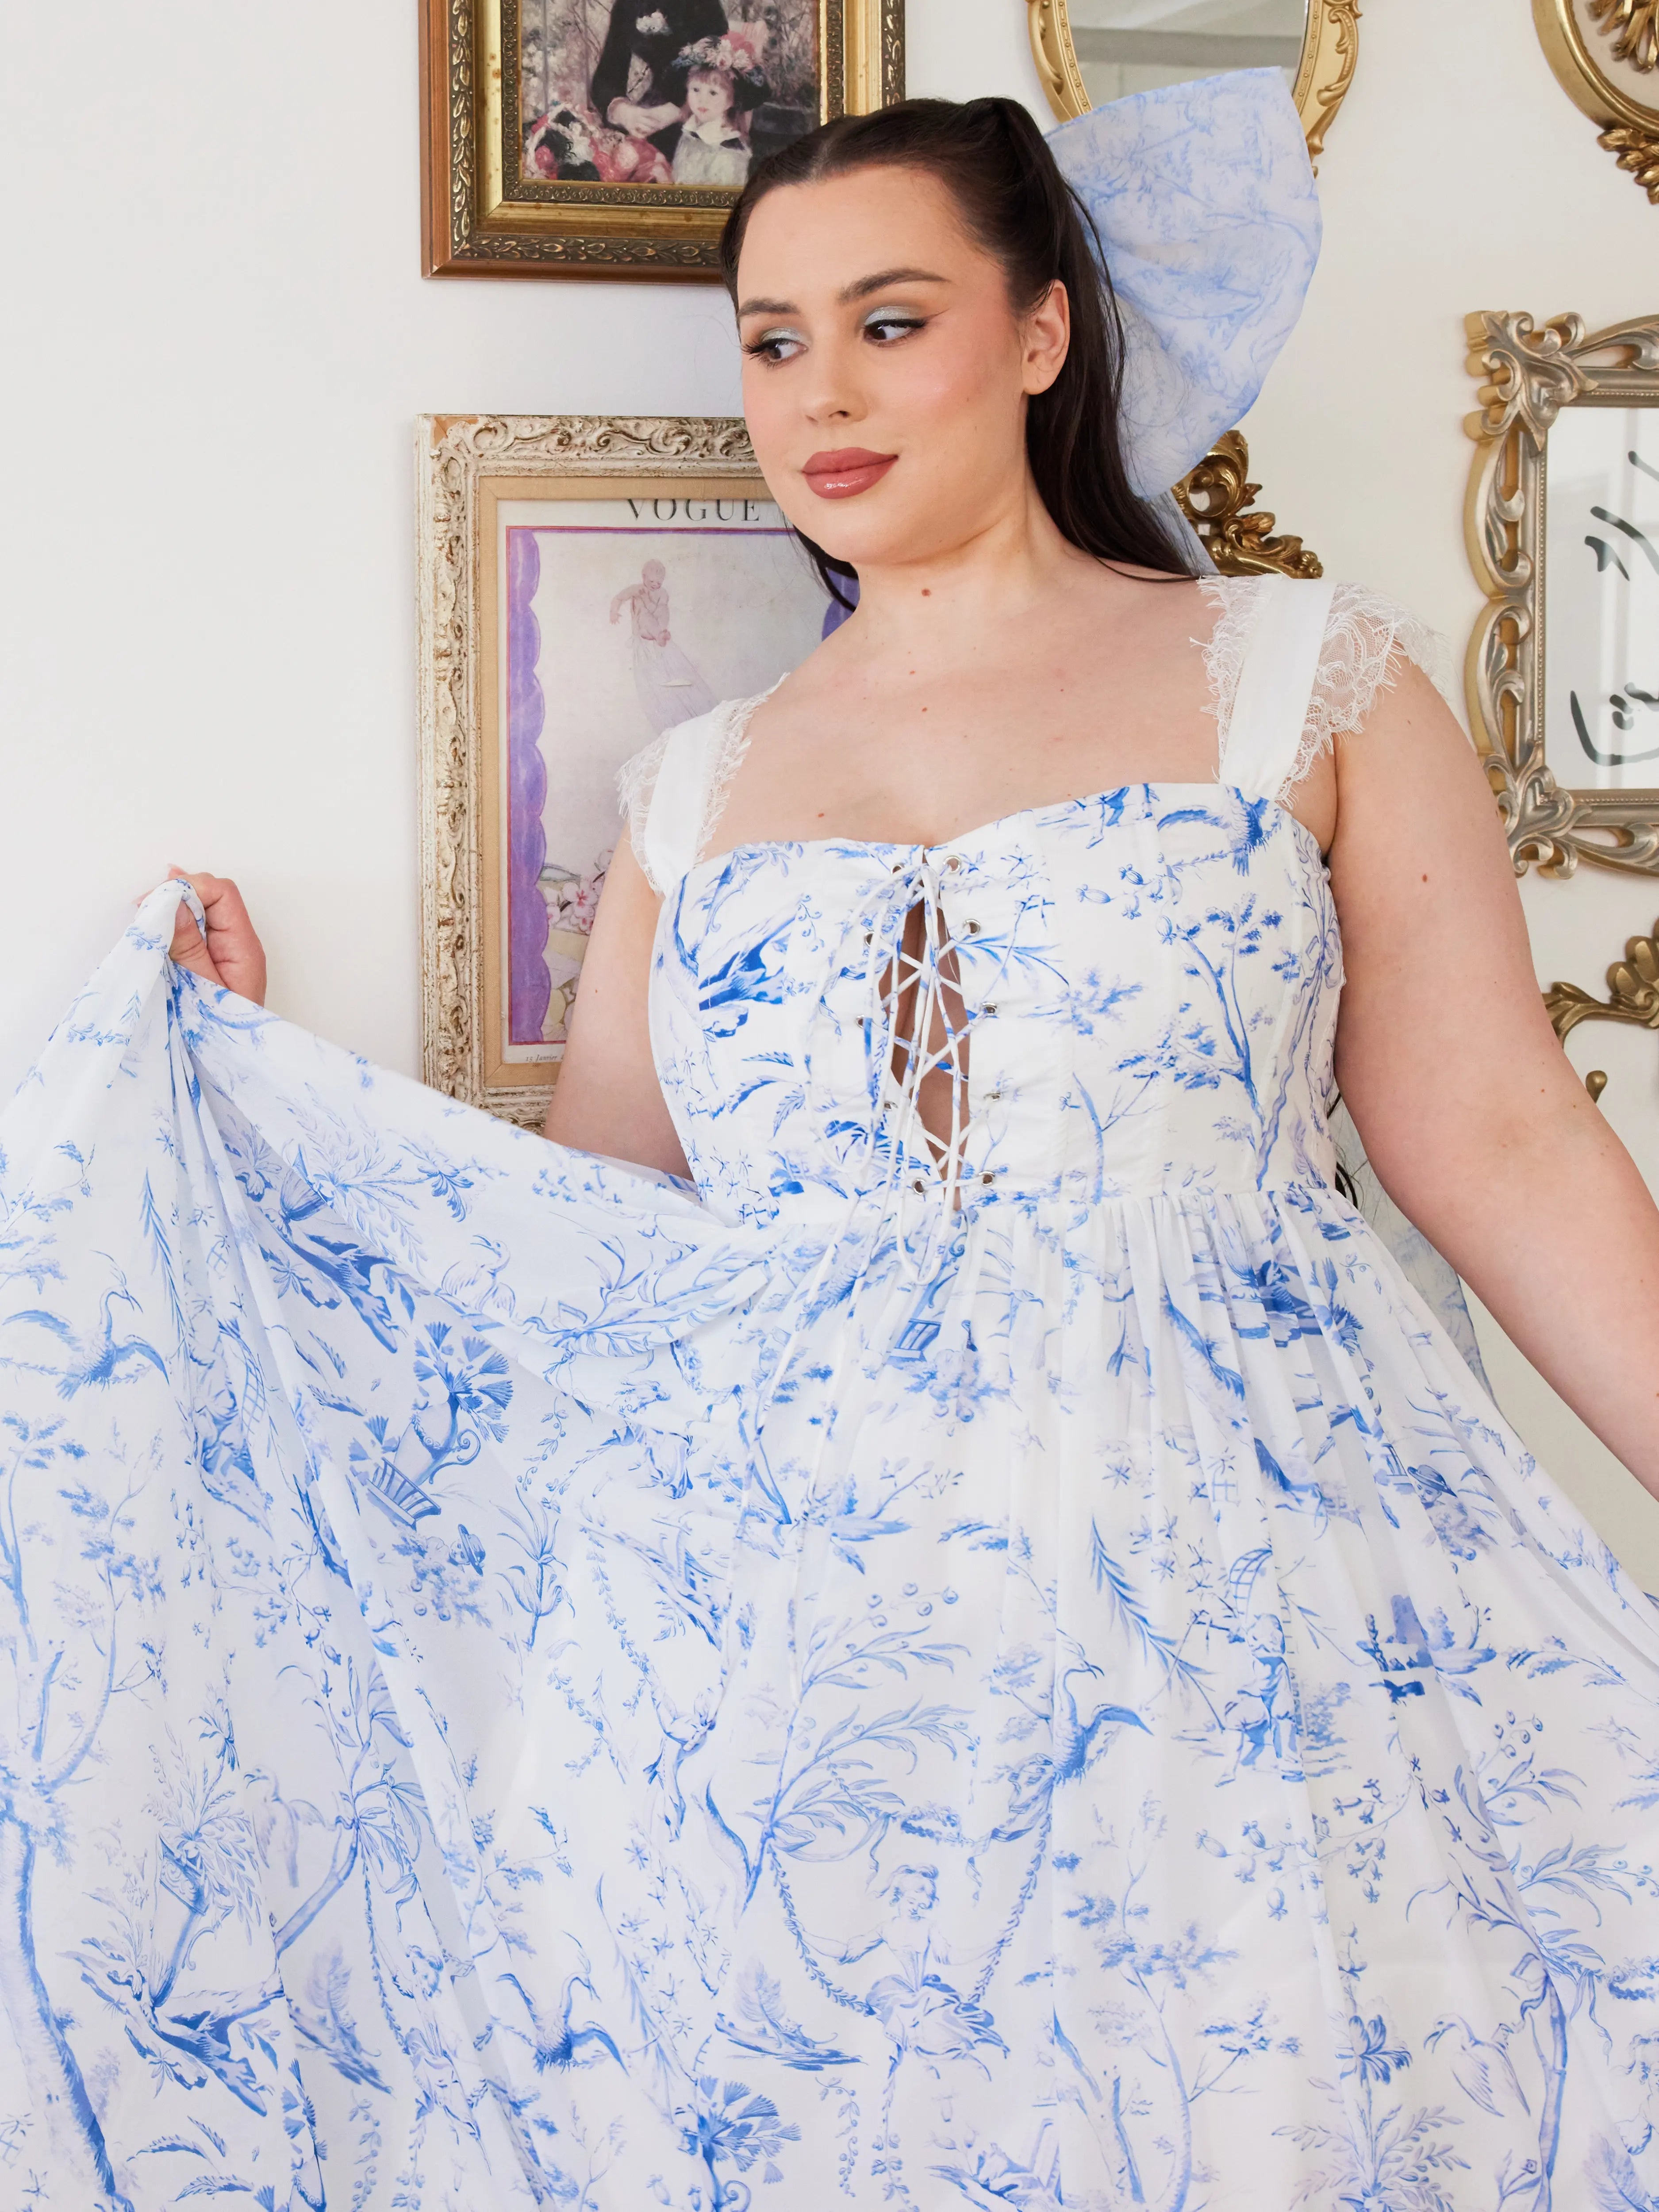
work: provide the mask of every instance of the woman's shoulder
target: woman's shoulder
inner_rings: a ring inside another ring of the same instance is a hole
[[[1337,738],[1360,733],[1370,723],[1380,696],[1398,688],[1409,668],[1418,671],[1452,704],[1452,658],[1444,641],[1413,611],[1387,593],[1355,581],[1268,574],[1206,577],[1201,588],[1215,615],[1204,645],[1212,710],[1218,725],[1221,757],[1231,780],[1276,795],[1285,803],[1319,760],[1334,752]]]
[[[663,856],[683,852],[688,866],[707,839],[745,747],[750,722],[769,691],[724,699],[701,714],[675,724],[623,763],[617,779],[621,812],[626,817],[633,848],[654,889],[663,891],[673,872]],[[653,823],[653,811],[660,788],[665,797],[662,816]]]

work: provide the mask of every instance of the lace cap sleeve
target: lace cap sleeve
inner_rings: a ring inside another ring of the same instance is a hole
[[[616,775],[620,811],[626,821],[629,841],[636,859],[651,881],[651,872],[647,860],[646,828],[660,768],[672,731],[663,734],[626,760]],[[652,887],[660,894],[665,886],[652,881]]]
[[[1282,757],[1286,763],[1273,793],[1282,803],[1340,734],[1362,730],[1380,691],[1393,688],[1402,659],[1423,671],[1449,705],[1455,702],[1453,660],[1445,641],[1409,611],[1385,595],[1353,583],[1335,584],[1299,734],[1293,744],[1287,726]],[[1201,578],[1201,589],[1219,611],[1206,653],[1212,708],[1219,725],[1221,756],[1226,757],[1235,707],[1265,590],[1287,588],[1273,578]]]
[[[617,776],[618,793],[634,854],[653,890],[664,896],[706,851],[713,836],[734,775],[747,747],[750,720],[767,694],[723,702],[709,713],[675,726],[624,763]]]
[[[1401,660],[1409,661],[1427,676],[1449,706],[1455,700],[1453,659],[1446,641],[1404,606],[1383,595],[1354,584],[1339,584],[1336,589],[1297,760],[1286,787],[1300,781],[1318,755],[1330,748],[1338,734],[1362,730],[1380,691],[1393,687]]]

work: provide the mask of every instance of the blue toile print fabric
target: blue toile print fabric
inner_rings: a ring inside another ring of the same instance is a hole
[[[696,1188],[557,1148],[370,1067],[169,965],[176,884],[157,891],[58,1031],[0,1132],[0,2204],[157,2212],[198,2200],[362,2212],[742,2212],[878,2206],[1176,2212],[1630,2212],[1659,2191],[1659,1617],[1509,1431],[1443,1327],[1334,1187],[1326,1115],[1341,951],[1319,850],[1237,728],[1211,783],[1140,785],[1021,812],[937,848],[836,840],[709,852],[683,783],[642,847],[665,894],[651,991],[654,1048]],[[1222,586],[1222,633],[1285,656],[1286,744],[1297,750],[1310,650],[1350,728],[1407,635],[1380,602]],[[893,1053],[902,963],[972,1041],[943,1160]],[[723,757],[690,723],[667,742],[677,763]]]

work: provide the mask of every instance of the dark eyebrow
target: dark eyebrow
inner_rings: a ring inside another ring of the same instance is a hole
[[[878,272],[844,288],[838,296],[841,304],[848,304],[896,284],[906,283],[944,283],[950,281],[934,273],[916,268],[901,267]]]
[[[916,268],[901,267],[877,272],[847,286],[838,295],[839,304],[848,305],[896,284],[906,283],[945,283],[951,281],[935,273]],[[795,303],[775,299],[760,298],[740,302],[738,310],[740,318],[759,313],[794,316],[800,312]]]

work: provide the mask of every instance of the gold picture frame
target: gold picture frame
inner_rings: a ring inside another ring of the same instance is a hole
[[[694,600],[670,574],[679,663],[666,680],[690,673],[684,647],[720,696],[744,696],[771,683],[817,641],[827,602],[798,548],[760,544],[787,537],[757,470],[744,423],[738,419],[429,416],[419,426],[417,612],[422,1060],[423,1080],[441,1091],[524,1124],[539,1124],[551,1097],[568,1002],[605,854],[620,833],[614,772],[655,732],[640,701],[641,657],[617,599],[634,597],[642,565],[671,544],[669,567],[719,564]],[[523,944],[514,902],[523,895],[538,926],[528,968],[544,994],[520,1023]],[[514,536],[562,544],[557,570],[544,550],[527,591]],[[527,678],[538,704],[527,728],[520,719]],[[514,624],[522,622],[530,649],[515,659]],[[689,711],[682,693],[670,719]],[[524,854],[526,822],[536,849]]]
[[[532,9],[599,7],[601,0],[421,0],[422,240],[423,273],[429,276],[503,276],[711,280],[718,276],[717,242],[736,189],[725,184],[605,180],[593,143],[615,138],[604,167],[615,172],[621,154],[649,155],[655,141],[610,131],[594,110],[580,177],[528,175],[526,137],[537,112],[521,113],[520,78]],[[847,112],[867,112],[903,97],[904,0],[798,0],[816,30],[817,83],[810,107],[791,108],[793,131]],[[659,17],[686,0],[665,0]]]
[[[1582,112],[1599,126],[1598,141],[1655,204],[1659,205],[1659,0],[1532,0],[1536,31],[1556,78]]]
[[[1547,876],[1571,877],[1582,862],[1626,873],[1659,875],[1659,777],[1652,787],[1565,788],[1547,756],[1548,589],[1546,555],[1549,437],[1565,410],[1659,408],[1659,314],[1639,317],[1591,332],[1577,314],[1559,315],[1539,326],[1524,313],[1480,312],[1466,318],[1470,371],[1480,381],[1480,409],[1464,424],[1476,447],[1465,506],[1466,543],[1486,603],[1474,626],[1466,660],[1466,687],[1472,727],[1499,807],[1517,875],[1534,865]],[[1646,580],[1638,548],[1632,545],[1632,574]],[[1627,529],[1608,514],[1607,532]]]
[[[1358,59],[1359,9],[1357,0],[1308,0],[1308,20],[1293,91],[1311,156],[1316,161],[1322,151],[1326,133],[1352,83]],[[1088,112],[1091,103],[1083,78],[1066,0],[1027,0],[1030,40],[1040,78],[1054,116],[1064,121]]]

